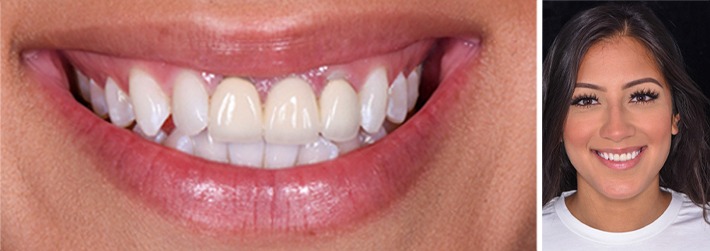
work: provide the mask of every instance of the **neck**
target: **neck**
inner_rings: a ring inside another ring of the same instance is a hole
[[[572,214],[579,220],[585,224],[596,229],[609,232],[626,232],[636,230],[648,225],[660,217],[669,205],[672,197],[669,193],[661,191],[658,182],[658,178],[656,181],[648,186],[649,187],[637,195],[629,198],[621,199],[609,198],[600,193],[584,182],[578,182],[578,191],[573,195],[566,198],[566,204]]]

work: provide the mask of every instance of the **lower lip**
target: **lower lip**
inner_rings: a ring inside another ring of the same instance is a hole
[[[374,145],[360,149],[332,161],[282,170],[268,170],[226,165],[189,156],[142,139],[127,130],[117,128],[98,118],[87,109],[83,108],[69,95],[65,78],[56,55],[48,53],[38,55],[28,69],[30,80],[43,86],[41,96],[54,104],[55,113],[63,114],[66,120],[57,122],[81,151],[96,164],[96,169],[117,187],[159,213],[185,223],[189,226],[216,234],[241,234],[254,232],[269,233],[297,232],[308,233],[327,231],[357,222],[386,208],[405,195],[420,175],[430,168],[428,161],[431,151],[440,145],[440,122],[456,115],[447,108],[459,98],[458,92],[468,77],[467,71],[475,64],[476,47],[457,43],[446,50],[458,59],[442,58],[442,68],[447,69],[447,64],[457,64],[457,70],[444,74],[437,91],[417,114],[398,129]]]
[[[632,168],[637,165],[643,155],[646,149],[642,149],[636,158],[630,160],[624,161],[613,161],[605,159],[602,157],[598,155],[596,151],[593,151],[593,154],[606,166],[611,169],[618,170],[627,170]]]

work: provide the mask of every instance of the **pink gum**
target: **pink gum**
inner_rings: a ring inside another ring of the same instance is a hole
[[[341,78],[346,79],[358,92],[369,72],[376,67],[383,66],[387,69],[389,84],[401,72],[407,74],[423,62],[434,45],[435,40],[425,40],[414,43],[403,49],[382,55],[361,59],[345,64],[329,65],[317,67],[302,72],[282,76],[256,77],[238,76],[248,79],[254,83],[263,100],[271,86],[279,80],[289,76],[298,76],[311,84],[316,95],[319,96],[329,77],[334,79]],[[173,81],[178,72],[186,68],[159,62],[135,59],[128,59],[103,55],[94,53],[78,51],[63,51],[65,55],[73,66],[103,87],[108,77],[113,78],[124,91],[128,92],[128,77],[130,69],[137,67],[147,72],[153,76],[167,94],[172,94]],[[202,74],[209,93],[212,93],[224,76],[217,73],[213,73],[191,69]]]

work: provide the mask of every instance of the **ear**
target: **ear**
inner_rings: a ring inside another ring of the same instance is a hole
[[[674,114],[672,118],[672,126],[671,131],[672,135],[677,135],[678,131],[678,123],[680,120],[680,115],[678,114]]]

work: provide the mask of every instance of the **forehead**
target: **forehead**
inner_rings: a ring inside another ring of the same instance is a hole
[[[581,62],[577,77],[577,82],[592,83],[599,85],[621,85],[637,79],[651,77],[660,81],[665,88],[668,87],[652,54],[642,43],[633,38],[625,36],[619,36],[597,42],[591,46],[584,56]]]

